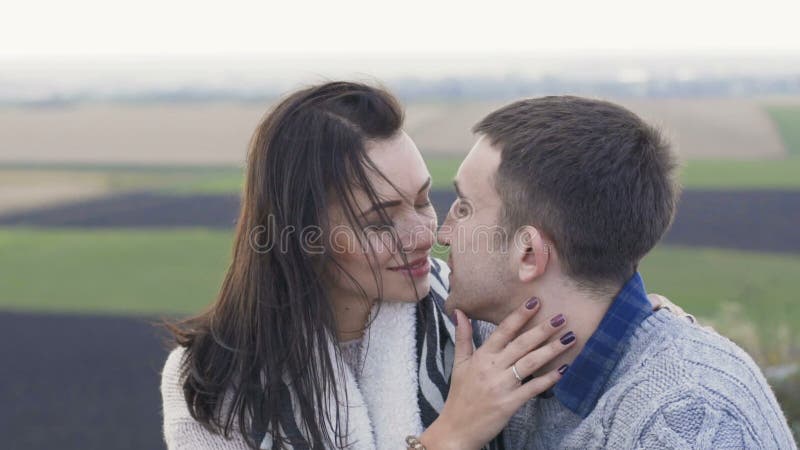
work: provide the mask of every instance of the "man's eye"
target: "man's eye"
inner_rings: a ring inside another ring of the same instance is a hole
[[[458,219],[462,219],[466,218],[470,216],[472,212],[472,208],[471,204],[467,201],[462,199],[457,199],[453,206],[453,210],[454,216]]]
[[[415,207],[419,209],[424,208],[431,206],[431,203],[429,199],[423,203],[415,205]]]

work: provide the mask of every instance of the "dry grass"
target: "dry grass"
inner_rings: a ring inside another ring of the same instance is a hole
[[[109,184],[106,176],[100,174],[90,173],[82,174],[70,172],[23,170],[0,170],[0,214],[20,211],[53,205],[68,201],[81,200],[103,196],[109,192]]]
[[[269,105],[236,103],[205,103],[201,104],[154,104],[132,105],[94,104],[63,108],[0,108],[0,164],[20,162],[36,163],[170,165],[184,166],[221,165],[239,167],[243,165],[250,136]],[[766,100],[712,100],[651,100],[627,100],[622,103],[662,127],[672,136],[678,150],[684,159],[776,159],[784,157],[786,151],[774,124],[761,106]],[[482,117],[503,102],[418,102],[408,104],[406,128],[424,154],[461,158],[474,143],[470,128]],[[109,180],[98,174],[23,173],[0,172],[0,213],[101,195],[109,189]],[[800,104],[800,98],[768,99],[769,104]]]
[[[0,108],[0,163],[14,161],[41,162],[172,164],[186,165],[215,164],[239,165],[244,161],[247,144],[252,132],[269,105],[209,103],[208,104],[86,105],[68,108]],[[686,159],[729,158],[781,158],[786,152],[774,125],[762,108],[760,100],[712,99],[661,100],[623,100],[630,108],[663,127],[672,136],[680,153]],[[461,155],[467,152],[473,141],[469,128],[485,114],[502,103],[497,102],[425,103],[407,104],[407,130],[423,153]]]
[[[774,123],[757,100],[726,99],[643,99],[617,101],[661,128],[671,139],[683,159],[778,159],[786,156],[786,151]],[[407,128],[419,147],[424,152],[448,154],[464,154],[472,146],[473,138],[469,130],[481,117],[502,104],[495,102],[445,103],[412,104],[408,106],[409,123]]]
[[[663,100],[628,100],[620,102],[652,123],[660,126],[672,139],[679,154],[686,159],[780,159],[787,155],[783,142],[775,124],[759,102],[745,99],[667,99]]]
[[[254,129],[268,105],[214,103],[209,104],[88,105],[71,108],[0,108],[0,162],[18,161],[35,162],[204,165],[213,164],[242,164],[245,158],[247,144]]]

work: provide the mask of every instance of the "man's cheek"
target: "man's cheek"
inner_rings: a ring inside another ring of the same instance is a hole
[[[455,309],[460,308],[460,306],[456,299],[458,295],[456,291],[451,288],[450,293],[444,304],[445,308],[445,312],[452,317],[453,313],[454,313]]]

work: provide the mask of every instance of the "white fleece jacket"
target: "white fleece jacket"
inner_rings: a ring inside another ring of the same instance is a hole
[[[415,304],[387,302],[372,311],[373,322],[364,338],[364,362],[360,383],[356,382],[351,369],[345,366],[344,380],[337,380],[337,386],[346,386],[349,404],[340,410],[349,415],[349,433],[354,450],[395,449],[405,449],[404,438],[410,434],[418,434],[422,432],[417,393],[418,385],[415,333]],[[230,440],[207,430],[190,416],[184,397],[179,373],[184,350],[181,346],[170,352],[162,372],[161,389],[163,404],[163,425],[164,439],[169,450],[244,450],[248,448],[238,429]],[[271,449],[269,434],[260,448]]]

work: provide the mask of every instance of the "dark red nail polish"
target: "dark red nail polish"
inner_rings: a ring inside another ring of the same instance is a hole
[[[454,312],[452,315],[453,322],[456,327],[458,326],[458,315]]]
[[[528,310],[531,310],[535,308],[539,303],[539,299],[536,297],[532,297],[532,298],[528,300],[525,306]]]
[[[564,315],[562,314],[558,314],[557,316],[553,317],[550,321],[551,326],[555,328],[562,326],[565,322],[566,320]]]
[[[567,345],[573,342],[576,338],[575,334],[571,331],[570,331],[564,335],[560,338],[560,342],[564,345]]]
[[[569,366],[567,364],[563,364],[558,370],[559,374],[563,375],[567,370]]]

